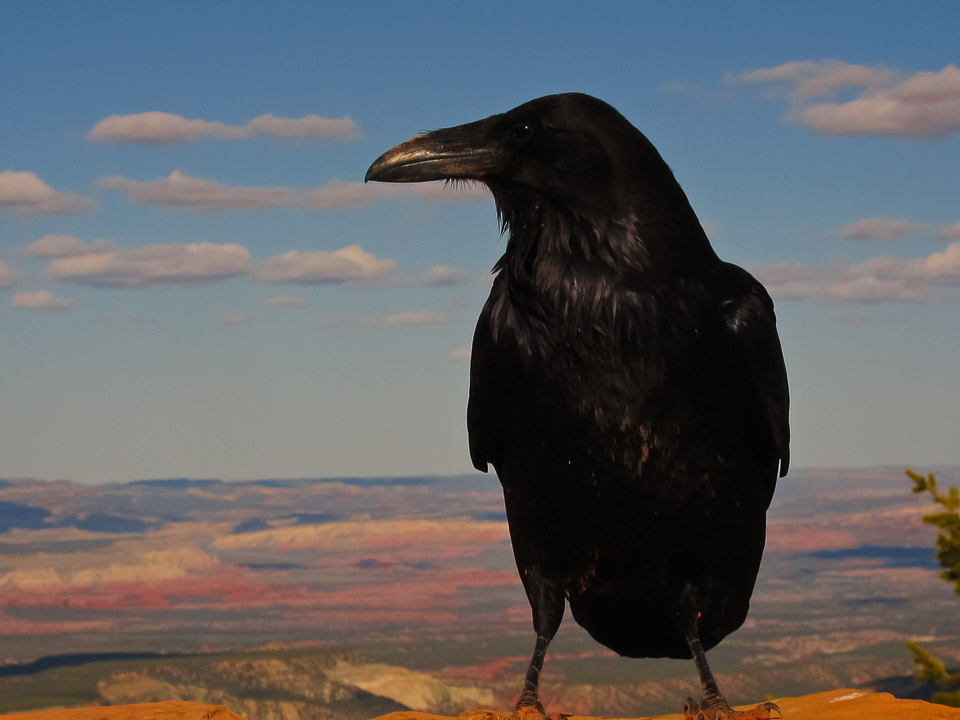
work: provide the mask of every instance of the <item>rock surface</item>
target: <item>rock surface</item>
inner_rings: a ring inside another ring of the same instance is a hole
[[[887,693],[869,693],[848,688],[794,698],[784,698],[775,700],[781,709],[784,720],[960,720],[960,710],[917,700],[898,699]],[[455,720],[447,717],[416,712],[401,711],[382,716],[375,720]],[[457,720],[484,720],[489,717],[504,718],[509,714],[479,710],[462,713]],[[635,720],[683,720],[684,715],[676,714],[652,716]],[[598,720],[574,715],[568,720]]]
[[[28,713],[2,715],[3,720],[228,720],[245,720],[222,705],[212,705],[182,701],[166,701],[162,702],[112,706],[101,706],[82,708],[44,710]]]
[[[777,699],[785,720],[960,720],[960,710],[916,700],[902,700],[885,693],[868,693],[847,688],[795,698]],[[0,715],[0,720],[243,720],[243,718],[222,705],[213,705],[181,701],[162,702],[129,705],[47,710],[18,714]],[[400,711],[379,717],[374,720],[456,720],[451,717],[411,711]],[[489,717],[498,718],[508,717],[509,713],[496,713],[492,711],[473,710],[462,713],[457,720],[484,720]],[[683,720],[682,714],[652,716],[646,720]],[[592,720],[581,716],[570,716],[572,720]]]

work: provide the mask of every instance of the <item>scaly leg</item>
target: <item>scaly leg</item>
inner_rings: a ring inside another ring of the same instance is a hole
[[[527,669],[524,685],[516,706],[517,715],[523,716],[532,710],[542,716],[544,711],[539,695],[539,681],[547,648],[557,631],[562,619],[565,603],[563,593],[550,581],[530,573],[525,579],[525,587],[532,609],[534,626],[537,636],[534,652]]]
[[[702,695],[699,702],[695,702],[692,698],[688,698],[684,708],[686,720],[769,720],[774,712],[781,718],[780,709],[774,702],[766,702],[744,711],[733,710],[721,692],[709,667],[697,628],[701,615],[697,606],[695,590],[688,585],[684,590],[681,600],[681,611],[683,615],[685,636],[693,659],[697,668],[702,689]]]

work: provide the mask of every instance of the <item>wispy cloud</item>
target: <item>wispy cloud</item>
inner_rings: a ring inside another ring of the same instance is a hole
[[[9,210],[22,215],[44,215],[91,212],[97,206],[92,200],[75,193],[57,191],[42,180],[35,173],[26,171],[0,171],[0,211]]]
[[[11,307],[18,309],[27,309],[44,310],[65,311],[72,310],[75,304],[72,300],[56,296],[45,290],[44,291],[24,292],[15,294],[12,300]]]
[[[283,206],[311,209],[330,209],[357,206],[387,198],[400,197],[412,197],[441,202],[463,202],[489,198],[488,191],[472,186],[449,186],[444,183],[394,184],[349,182],[333,179],[323,186],[311,189],[305,189],[286,186],[232,186],[201,178],[186,175],[178,170],[166,177],[150,181],[139,181],[120,176],[106,176],[97,181],[100,187],[121,192],[131,202],[192,211],[258,210],[270,207]]]
[[[830,302],[932,301],[943,299],[956,299],[960,281],[960,242],[952,242],[943,251],[912,259],[902,259],[883,255],[856,264],[840,261],[820,266],[801,263],[786,263],[753,266],[752,271],[764,283],[771,295],[783,299],[814,299]]]
[[[250,121],[247,126],[258,132],[266,133],[280,137],[308,137],[333,136],[342,139],[353,139],[357,133],[356,127],[352,119],[348,115],[341,118],[326,118],[314,114],[299,118],[290,118],[276,117],[270,114],[264,114]]]
[[[51,258],[80,256],[108,251],[111,247],[109,242],[103,238],[90,242],[85,242],[76,237],[69,235],[48,234],[43,236],[24,248],[24,253],[31,257],[44,257]]]
[[[276,308],[293,308],[300,309],[310,307],[310,301],[306,298],[282,295],[266,298],[263,302],[264,306]]]
[[[391,328],[404,327],[429,326],[437,326],[448,325],[455,321],[455,317],[452,312],[429,311],[407,311],[398,313],[375,315],[368,315],[360,318],[338,317],[332,317],[322,318],[316,321],[316,327],[323,329]]]
[[[366,317],[363,324],[369,327],[398,327],[421,326],[434,326],[450,324],[453,320],[453,313],[432,311],[409,311],[405,312]]]
[[[205,284],[248,273],[251,264],[249,250],[239,245],[203,242],[188,244],[177,243],[153,244],[133,249],[115,250],[71,257],[60,257],[53,259],[48,268],[48,275],[57,280],[98,287],[125,288],[142,288],[160,285]]]
[[[325,118],[314,114],[299,118],[284,118],[266,114],[253,119],[244,125],[232,126],[222,122],[187,118],[167,112],[154,111],[127,115],[112,115],[96,123],[87,135],[88,140],[101,142],[132,143],[162,145],[179,143],[204,138],[223,140],[237,140],[248,139],[259,133],[263,133],[285,138],[330,136],[342,139],[351,139],[356,136],[356,126],[349,116],[338,118]]]
[[[880,242],[889,242],[902,240],[908,237],[926,234],[933,230],[931,223],[915,222],[904,219],[882,218],[875,217],[860,219],[840,229],[840,235],[845,238],[857,240]]]
[[[349,182],[333,179],[324,186],[306,192],[301,203],[306,207],[319,209],[338,208],[364,204],[388,198],[411,197],[440,202],[457,202],[483,200],[491,197],[485,187],[477,184],[450,184],[442,182],[433,182],[406,184]]]
[[[852,65],[836,59],[826,59],[817,61],[792,61],[773,67],[757,69],[740,73],[729,73],[724,77],[726,83],[787,83],[792,97],[798,101],[831,94],[839,88],[864,86],[871,90],[879,90],[897,82],[902,77],[901,73],[881,65],[874,66]]]
[[[432,266],[420,276],[417,279],[417,284],[429,287],[454,285],[459,282],[459,276],[457,271],[453,268],[446,266]]]
[[[396,268],[396,263],[392,260],[379,260],[374,254],[364,251],[359,245],[352,245],[332,252],[320,251],[291,251],[268,258],[257,265],[251,275],[254,280],[267,283],[330,284],[337,284],[349,281],[381,278],[393,272]]]
[[[249,325],[251,321],[247,315],[243,313],[231,313],[221,316],[218,321],[218,324],[223,327],[237,327]]]
[[[881,66],[852,65],[838,60],[792,62],[769,68],[763,68],[727,76],[727,82],[752,83],[787,83],[792,106],[785,119],[805,125],[817,132],[838,135],[866,135],[903,137],[920,140],[940,139],[960,130],[960,69],[953,65],[948,65],[938,72],[905,73]],[[841,88],[860,88],[859,96],[846,102],[816,102],[816,98],[831,97]]]
[[[17,280],[17,276],[10,265],[5,261],[0,261],[0,288],[8,288],[15,284]]]
[[[939,229],[938,234],[941,239],[948,240],[956,239],[960,241],[960,221],[959,221],[950,225],[943,226]]]

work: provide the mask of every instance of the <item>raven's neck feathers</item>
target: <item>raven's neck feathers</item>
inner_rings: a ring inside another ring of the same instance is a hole
[[[543,281],[548,283],[557,278],[537,278],[538,274],[558,266],[577,267],[581,274],[586,268],[593,274],[630,277],[640,282],[696,274],[719,262],[698,220],[682,190],[668,169],[669,182],[636,195],[628,203],[611,202],[608,207],[583,209],[554,200],[534,191],[492,186],[502,230],[510,234],[506,250],[493,271],[506,271],[508,281],[515,291],[526,284],[532,292]]]

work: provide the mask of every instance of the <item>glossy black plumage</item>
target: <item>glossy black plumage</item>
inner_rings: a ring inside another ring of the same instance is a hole
[[[766,513],[778,476],[787,472],[789,459],[788,388],[772,303],[764,289],[747,271],[719,260],[672,172],[646,137],[610,106],[587,95],[567,94],[536,99],[502,115],[421,136],[389,151],[371,166],[366,179],[405,182],[442,178],[476,180],[490,187],[509,238],[476,330],[472,353],[468,423],[471,458],[480,471],[493,465],[502,483],[515,558],[530,602],[539,639],[520,705],[538,706],[537,681],[546,646],[558,627],[566,599],[578,623],[603,644],[628,657],[697,657],[694,640],[708,649],[743,624],[764,546]]]

